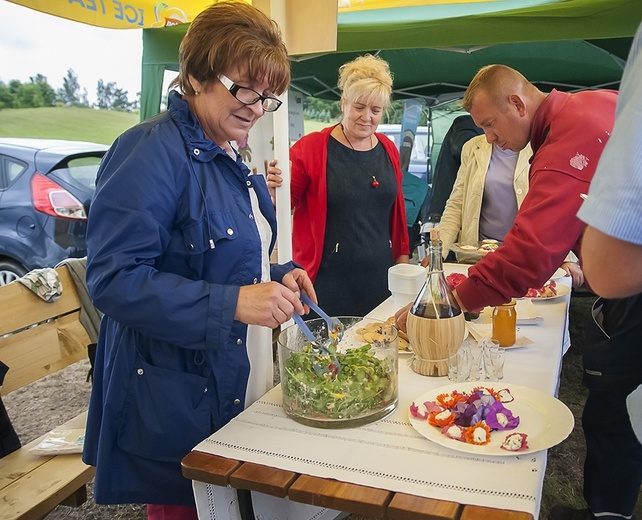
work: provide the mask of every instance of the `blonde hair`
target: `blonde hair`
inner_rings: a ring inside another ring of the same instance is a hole
[[[535,88],[523,75],[516,70],[504,65],[498,64],[493,64],[481,68],[471,81],[464,95],[461,105],[466,111],[470,112],[475,98],[480,91],[484,91],[495,104],[498,108],[503,109],[507,108],[508,96],[515,92],[526,92],[531,88]]]
[[[339,67],[338,87],[342,92],[341,100],[353,105],[358,99],[367,104],[376,103],[386,109],[391,102],[393,78],[388,64],[385,60],[367,53]]]
[[[222,74],[237,66],[247,67],[248,79],[252,82],[261,82],[266,78],[274,94],[281,94],[287,90],[290,80],[290,61],[277,24],[258,9],[244,2],[219,2],[209,7],[197,15],[191,24],[179,47],[179,75],[174,84],[178,83],[183,92],[190,95],[196,94],[189,80],[190,75],[203,84],[214,81]]]

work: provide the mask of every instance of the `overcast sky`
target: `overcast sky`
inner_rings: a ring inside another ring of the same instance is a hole
[[[95,102],[97,81],[101,78],[105,83],[115,82],[119,88],[127,91],[131,101],[140,90],[142,46],[142,29],[104,29],[45,14],[4,0],[0,0],[0,81],[6,84],[11,80],[16,79],[24,83],[39,73],[47,77],[48,83],[55,89],[61,88],[68,69],[73,69],[82,88],[86,89],[90,103]]]

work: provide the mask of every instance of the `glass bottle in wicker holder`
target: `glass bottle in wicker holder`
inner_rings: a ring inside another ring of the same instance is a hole
[[[430,261],[425,283],[413,304],[407,318],[407,328],[410,346],[414,354],[411,366],[416,373],[431,376],[448,376],[448,359],[450,354],[456,352],[462,344],[466,332],[464,315],[448,285],[443,271],[442,246],[438,229],[432,228],[429,246]]]

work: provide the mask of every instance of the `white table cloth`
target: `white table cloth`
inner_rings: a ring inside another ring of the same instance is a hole
[[[417,433],[408,420],[408,409],[413,399],[434,388],[450,384],[446,377],[428,377],[416,374],[409,366],[409,355],[399,356],[399,404],[394,412],[382,420],[357,428],[338,430],[330,430],[308,427],[288,418],[282,410],[280,385],[273,389],[224,427],[193,449],[233,459],[266,465],[286,470],[399,492],[461,503],[529,512],[537,519],[546,461],[546,451],[525,455],[490,457],[455,451],[432,442]],[[518,332],[534,342],[526,347],[507,350],[503,381],[485,384],[501,388],[511,383],[534,388],[554,396],[557,389],[570,294],[553,299],[534,303],[543,320],[518,327]],[[370,317],[385,320],[398,309],[390,298],[370,313]],[[461,266],[445,265],[445,271],[461,270]],[[197,502],[203,500],[203,492],[197,493]],[[570,283],[570,279],[564,279],[562,283]]]

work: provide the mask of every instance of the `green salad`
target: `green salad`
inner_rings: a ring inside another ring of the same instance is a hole
[[[371,345],[367,344],[358,348],[350,349],[343,353],[336,353],[336,360],[341,368],[337,371],[333,367],[333,359],[323,357],[310,345],[305,346],[302,351],[291,353],[284,366],[284,378],[282,385],[284,404],[291,413],[315,419],[347,419],[369,414],[386,406],[396,398],[396,381],[393,377],[394,369],[394,358],[387,360],[378,359],[371,351]],[[320,362],[329,364],[330,369],[320,373],[318,367]]]

